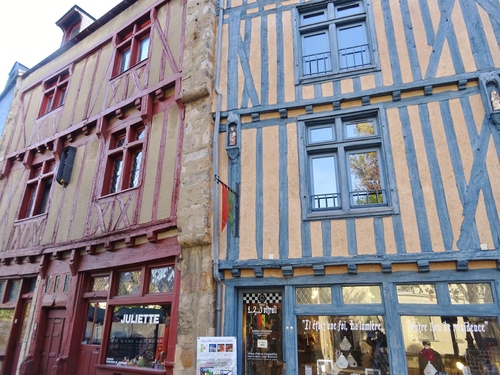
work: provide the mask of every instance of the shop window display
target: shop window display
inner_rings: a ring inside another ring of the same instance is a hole
[[[115,306],[113,309],[113,314],[106,360],[106,364],[154,368],[158,369],[163,368],[162,364],[165,360],[165,345],[168,340],[168,336],[170,323],[170,305],[147,305],[143,306]]]
[[[497,318],[485,317],[437,316],[401,316],[401,322],[409,375],[425,375],[429,373],[471,375],[498,375],[500,366],[500,352],[499,347],[500,331]],[[433,337],[429,339],[423,337]]]
[[[384,321],[382,316],[297,316],[297,335],[298,353],[299,375],[332,375],[357,374],[390,375],[390,370]]]
[[[244,311],[243,333],[244,341],[243,345],[244,355],[244,375],[264,375],[281,374],[283,370],[283,346],[282,315],[282,294],[278,292],[274,293],[245,293],[243,297],[244,301],[243,307]]]

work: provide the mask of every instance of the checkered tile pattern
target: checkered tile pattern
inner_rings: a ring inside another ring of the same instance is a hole
[[[277,292],[273,293],[245,293],[243,296],[243,302],[246,304],[269,303],[267,304],[277,303],[281,303],[282,299],[282,297],[281,293]]]

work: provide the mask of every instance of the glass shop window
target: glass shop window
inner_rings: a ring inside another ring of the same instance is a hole
[[[10,333],[12,326],[14,313],[14,309],[0,309],[0,352],[5,352],[10,335]]]
[[[102,341],[103,327],[105,317],[106,307],[106,302],[89,302],[87,312],[87,317],[85,331],[84,335],[83,344],[100,345]]]
[[[164,367],[159,363],[165,361],[166,346],[168,339],[170,324],[171,304],[165,304],[163,305],[151,305],[117,306],[113,307],[113,313],[109,341],[106,358],[106,364],[152,368],[160,369]]]
[[[500,331],[497,318],[491,317],[451,316],[402,316],[401,320],[408,371],[408,375],[432,374],[495,375],[499,374],[500,364],[500,352],[499,347]]]
[[[282,319],[282,292],[267,292],[265,293],[245,293],[243,296],[243,338],[244,374],[251,374],[268,375],[281,374],[283,370],[283,342]]]
[[[298,353],[299,375],[332,375],[351,374],[390,375],[390,369],[384,320],[382,316],[297,316],[297,335]]]

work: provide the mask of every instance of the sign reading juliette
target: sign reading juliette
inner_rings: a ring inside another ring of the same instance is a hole
[[[243,296],[243,312],[244,364],[245,374],[252,375],[281,374],[283,364],[282,341],[282,294],[277,292],[267,293],[245,293]]]
[[[197,366],[196,375],[237,375],[236,347],[236,337],[198,337],[197,342]]]

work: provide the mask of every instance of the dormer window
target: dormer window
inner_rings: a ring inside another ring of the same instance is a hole
[[[56,23],[62,30],[64,34],[63,36],[61,45],[64,44],[73,38],[89,25],[95,21],[95,19],[76,5],[72,8],[58,21]]]

